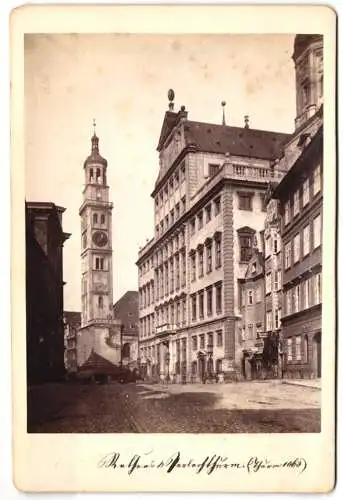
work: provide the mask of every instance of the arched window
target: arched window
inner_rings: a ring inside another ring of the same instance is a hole
[[[99,309],[102,309],[103,307],[103,298],[104,297],[100,296],[98,298],[98,305]]]
[[[93,182],[93,168],[90,168],[89,173],[89,181],[92,182]]]
[[[95,268],[98,270],[100,266],[100,259],[97,257],[96,256],[95,263]]]
[[[98,215],[99,214],[95,213],[93,215],[93,224],[97,224],[98,222]]]
[[[105,224],[105,215],[103,214],[101,214],[101,224]]]

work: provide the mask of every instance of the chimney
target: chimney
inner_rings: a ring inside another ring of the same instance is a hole
[[[245,115],[244,117],[245,127],[243,127],[248,129],[249,127],[249,115]]]

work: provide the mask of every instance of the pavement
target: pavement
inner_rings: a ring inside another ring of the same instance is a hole
[[[28,432],[42,433],[226,433],[320,432],[320,401],[321,391],[293,384],[282,384],[278,381],[255,381],[226,384],[202,384],[174,385],[137,383],[126,384],[112,383],[105,385],[92,384],[84,385],[77,383],[53,384],[31,387],[28,393]]]
[[[279,380],[267,380],[265,381],[242,382],[225,384],[191,384],[187,385],[175,384],[156,384],[152,385],[138,384],[147,391],[140,394],[142,398],[165,398],[170,395],[192,393],[211,393],[217,395],[214,409],[242,410],[243,409],[265,409],[266,407],[278,409],[297,409],[320,408],[321,402],[321,393],[317,391],[312,391],[313,386],[309,384],[305,385],[297,384],[295,380],[293,383],[284,384]],[[151,391],[154,387],[155,394]]]

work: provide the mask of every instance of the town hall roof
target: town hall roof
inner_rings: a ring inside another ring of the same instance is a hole
[[[195,144],[200,151],[212,153],[219,153],[224,154],[228,152],[233,156],[253,157],[253,158],[270,160],[276,158],[280,153],[283,146],[291,136],[291,134],[255,129],[244,127],[236,127],[225,125],[212,124],[194,121],[187,121],[185,124],[185,134],[187,144]]]

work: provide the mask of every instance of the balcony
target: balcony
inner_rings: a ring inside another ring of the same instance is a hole
[[[156,336],[162,336],[175,333],[176,329],[176,324],[166,323],[155,327],[157,328],[156,329]]]

